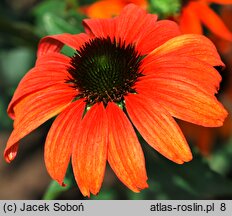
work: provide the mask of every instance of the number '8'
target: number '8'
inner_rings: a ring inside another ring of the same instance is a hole
[[[226,209],[226,204],[225,203],[221,203],[220,209],[221,211],[225,211]]]

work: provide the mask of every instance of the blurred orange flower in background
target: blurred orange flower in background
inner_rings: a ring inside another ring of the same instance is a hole
[[[222,38],[229,41],[232,41],[232,34],[228,29],[219,16],[211,9],[209,5],[210,3],[227,4],[232,4],[232,0],[182,0],[183,4],[181,13],[178,19],[182,33],[190,33],[203,34],[203,31],[202,24],[206,26],[210,31]]]
[[[136,4],[137,5],[145,9],[147,8],[148,4],[147,0],[99,0],[101,1],[96,1],[96,2],[90,5],[82,7],[81,10],[84,13],[89,17],[92,18],[109,18],[118,15],[123,8],[125,6],[130,3]]]
[[[222,127],[213,129],[209,128],[202,127],[185,122],[179,122],[179,123],[187,138],[197,145],[202,155],[206,156],[210,156],[213,149],[219,147],[213,145],[218,145],[218,140],[227,140],[231,136],[232,132],[232,106],[231,108],[232,100],[232,41],[225,40],[225,39],[212,33],[208,33],[208,37],[213,41],[226,64],[226,68],[223,72],[223,74],[226,78],[223,84],[223,92],[219,96],[220,100],[222,101],[229,113],[228,117],[225,121]],[[232,33],[232,5],[223,5],[219,11],[220,16],[222,21],[228,28]],[[232,1],[223,1],[224,3],[228,3],[232,2]],[[213,1],[217,3],[222,1]]]
[[[232,41],[226,41],[224,40],[220,37],[216,35],[210,34],[209,37],[215,44],[219,51],[223,56],[225,59],[226,57],[226,61],[228,64],[229,68],[231,68],[232,62]],[[220,16],[222,20],[228,28],[231,33],[232,31],[232,5],[224,5],[224,6],[220,8]]]
[[[173,117],[207,127],[221,127],[228,113],[215,96],[219,88],[221,77],[214,66],[224,67],[213,43],[207,37],[192,34],[182,35],[176,23],[168,20],[157,21],[157,16],[148,13],[140,7],[130,4],[124,8],[119,16],[111,19],[87,19],[83,21],[86,33],[73,35],[67,34],[48,36],[41,40],[38,50],[38,56],[35,67],[30,70],[20,82],[9,105],[8,114],[14,121],[14,129],[9,139],[4,153],[6,161],[10,162],[15,158],[18,148],[18,142],[24,137],[52,117],[58,115],[51,127],[45,143],[45,163],[50,176],[62,185],[68,165],[71,159],[75,179],[83,195],[97,194],[102,186],[107,161],[121,181],[135,193],[147,187],[147,179],[144,155],[133,126],[137,129],[147,143],[165,157],[179,164],[192,160],[191,151],[182,132]],[[61,49],[65,44],[77,51],[71,58],[62,54]]]

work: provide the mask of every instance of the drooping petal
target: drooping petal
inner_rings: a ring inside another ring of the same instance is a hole
[[[44,154],[45,164],[49,174],[55,180],[61,185],[64,185],[63,181],[65,176],[68,165],[70,160],[74,142],[73,138],[73,134],[75,134],[80,124],[85,106],[84,100],[79,100],[74,102],[69,106],[56,118],[51,127],[47,136],[45,146]]]
[[[145,76],[141,77],[140,80],[145,80],[157,78],[162,78],[168,81],[169,79],[173,80],[177,80],[188,83],[194,86],[202,89],[204,92],[213,96],[217,92],[219,88],[219,84],[221,80],[221,77],[217,70],[207,63],[195,58],[191,57],[179,56],[175,56],[169,55],[161,57],[155,55],[151,55],[146,58],[145,57],[141,66],[141,70]]]
[[[196,124],[208,127],[217,127],[222,125],[228,113],[224,108],[217,100],[214,96],[207,93],[200,88],[189,83],[179,80],[164,78],[160,78],[156,78],[147,80],[147,81],[144,80],[139,82],[136,87],[138,93],[153,99],[163,106],[171,115],[177,118]]]
[[[106,109],[109,123],[109,136],[108,159],[109,163],[111,167],[114,171],[120,180],[129,188],[134,192],[138,192],[142,189],[148,187],[146,181],[147,179],[145,165],[144,156],[139,142],[132,126],[126,116],[120,108],[116,104],[109,102]]]
[[[68,57],[60,53],[50,53],[46,55],[43,55],[37,58],[35,65],[37,67],[41,66],[45,66],[45,64],[48,68],[56,65],[63,66],[65,66],[67,69],[68,65],[69,67],[70,57]]]
[[[125,98],[127,111],[131,120],[140,133],[147,142],[149,144],[160,153],[169,159],[179,164],[192,160],[192,155],[188,145],[179,127],[171,116],[160,104],[153,100],[145,98],[140,95],[133,95],[131,94]]]
[[[193,4],[192,4],[200,19],[203,23],[206,26],[215,34],[224,39],[230,41],[232,41],[232,34],[229,30],[225,25],[221,19],[207,4],[203,2],[199,2],[196,4],[195,5],[193,1]],[[207,17],[206,15],[207,13]]]
[[[72,162],[75,178],[78,185],[81,191],[84,196],[90,196],[90,192],[96,195],[99,191],[102,184],[105,170],[107,156],[108,134],[108,123],[105,109],[102,103],[100,104],[95,104],[86,114],[81,122],[80,126],[76,132],[72,134],[73,138],[73,145]]]
[[[75,96],[76,92],[71,88],[67,85],[63,85],[54,85],[47,88],[41,90],[24,98],[14,106],[14,111],[16,117],[14,123],[14,129],[10,136],[5,149],[4,155],[7,162],[12,161],[16,155],[16,153],[12,154],[12,152],[20,139],[21,139],[46,121],[59,113],[67,107]]]
[[[69,65],[70,58],[58,53],[54,53],[49,55],[45,55],[37,59],[36,66],[29,71],[23,78],[20,82],[18,86],[8,107],[8,114],[12,119],[15,115],[13,110],[15,105],[17,104],[19,100],[28,95],[35,92],[53,85],[59,84],[63,84],[68,77],[68,74],[67,69]]]
[[[188,34],[184,35],[178,36],[172,39],[171,39],[150,53],[149,55],[156,55],[158,59],[166,55],[173,56],[186,56],[195,58],[205,62],[213,66],[224,66],[223,62],[221,60],[216,48],[212,42],[207,38],[205,36],[192,34]]]
[[[190,33],[199,34],[203,34],[203,32],[200,20],[197,14],[194,10],[191,9],[190,4],[182,9],[181,15],[179,19],[179,23],[181,32],[186,34]]]
[[[74,50],[78,49],[86,42],[91,38],[86,34],[84,33],[73,35],[66,33],[62,34],[49,36],[47,36],[41,39],[39,45],[37,55],[39,57],[46,54],[50,54],[56,52],[60,52],[60,51],[64,45],[66,45],[74,49]]]

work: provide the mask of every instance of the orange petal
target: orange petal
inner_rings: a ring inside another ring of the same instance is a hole
[[[17,145],[17,142],[32,131],[38,127],[46,121],[59,113],[67,107],[74,97],[76,93],[74,90],[66,85],[60,85],[54,85],[45,89],[43,89],[22,99],[21,101],[17,103],[14,108],[15,114],[14,129],[10,136],[5,149],[4,155],[7,162],[13,160],[16,155],[15,151],[15,145]]]
[[[74,49],[74,50],[78,49],[86,42],[91,38],[86,34],[83,33],[79,34],[73,35],[66,33],[64,34],[55,35],[51,36],[47,36],[41,39],[39,45],[37,55],[39,57],[46,54],[50,54],[54,52],[60,52],[61,48],[65,45],[66,45]]]
[[[180,30],[175,22],[164,20],[166,21],[161,21],[157,22],[157,16],[155,15],[149,14],[144,10],[136,5],[130,4],[123,9],[121,15],[117,18],[116,33],[116,38],[120,38],[128,44],[132,43],[135,44],[138,51],[140,53],[143,55],[148,53],[165,42],[171,38],[176,36],[180,34]]]
[[[155,15],[150,15],[143,9],[133,4],[130,4],[123,8],[123,9],[121,13],[117,18],[116,33],[116,38],[119,39],[119,37],[122,41],[126,41],[127,44],[131,43],[133,40],[132,38],[136,36],[136,34],[140,34],[142,33],[138,31],[141,30],[142,24],[148,22],[152,22],[154,25],[158,17]]]
[[[185,34],[187,35],[183,35],[175,37],[176,38],[171,39],[150,53],[150,55],[156,55],[158,59],[159,58],[166,55],[173,56],[186,56],[195,58],[205,62],[213,66],[224,66],[223,62],[221,60],[216,48],[212,42],[207,38],[205,36],[199,35],[189,34]]]
[[[81,122],[80,127],[76,128],[76,132],[72,134],[73,144],[72,164],[76,181],[81,191],[84,196],[90,196],[90,192],[96,195],[99,191],[103,181],[106,163],[107,156],[108,134],[108,123],[105,109],[102,103],[100,104],[95,104],[86,114]]]
[[[65,176],[68,165],[70,160],[73,147],[73,141],[72,137],[76,132],[77,128],[79,127],[85,106],[84,100],[79,100],[74,102],[69,106],[56,118],[51,127],[47,136],[45,147],[45,164],[50,175],[53,179],[57,181],[60,185],[64,185],[63,180]]]
[[[189,5],[183,8],[181,14],[180,18],[179,19],[179,23],[181,32],[186,34],[190,33],[199,34],[203,34],[203,32],[200,20],[197,14],[193,9],[192,11],[191,4],[189,4]]]
[[[83,22],[84,27],[87,34],[92,36],[93,37],[100,37],[105,38],[109,36],[113,41],[115,34],[115,19],[84,19]]]
[[[137,48],[142,55],[147,54],[154,50],[156,48],[163,44],[170,39],[180,35],[180,31],[179,26],[175,22],[167,20],[161,20],[154,23],[150,22],[148,26],[148,24],[141,26],[140,32],[141,33],[137,35]]]
[[[192,155],[188,145],[179,127],[174,120],[166,110],[158,103],[153,100],[141,96],[140,94],[136,95],[131,94],[125,98],[127,111],[131,120],[140,133],[147,142],[150,145],[160,153],[169,159],[177,163],[181,164],[184,162],[190,161],[192,159]]]
[[[204,91],[200,88],[195,86],[191,84],[180,80],[176,80],[171,78],[156,78],[152,80],[142,81],[136,86],[137,92],[142,95],[152,98],[159,103],[173,116],[180,119],[196,124],[208,127],[217,127],[222,125],[228,113],[224,108],[217,100],[214,96],[210,95]]]
[[[143,55],[148,53],[168,40],[180,34],[179,28],[176,23],[168,20],[162,21],[157,21],[157,16],[152,14],[148,14],[145,10],[133,4],[129,4],[129,5],[125,7],[122,11],[121,15],[117,18],[116,29],[116,38],[120,38],[128,44],[131,43],[135,44],[138,51],[140,53]]]
[[[199,2],[198,4],[192,4],[194,5],[194,9],[198,14],[199,17],[203,23],[205,25],[215,34],[224,39],[230,41],[232,41],[232,34],[229,30],[225,25],[221,19],[207,4],[203,2]]]
[[[112,40],[115,37],[118,41],[120,40],[126,43],[127,45],[131,43],[135,44],[138,51],[140,53],[143,55],[148,53],[168,40],[180,34],[179,28],[175,22],[165,20],[157,22],[157,16],[155,15],[147,14],[147,12],[141,8],[132,4],[130,4],[124,8],[120,16],[113,19],[88,19],[84,20],[85,31],[89,34],[93,36],[100,37],[105,37],[109,36]]]
[[[140,80],[146,82],[149,78],[154,80],[157,78],[162,78],[167,80],[171,79],[177,80],[188,83],[205,91],[205,93],[209,94],[213,96],[217,92],[219,88],[219,84],[221,80],[221,77],[217,70],[207,63],[192,57],[178,56],[168,55],[161,57],[154,55],[150,55],[147,57],[145,57],[141,66],[141,70],[145,76],[141,77]]]
[[[153,15],[148,15],[145,10],[135,5],[131,4],[130,4],[122,10],[122,12],[120,16],[113,19],[90,19],[84,20],[84,23],[85,29],[88,34],[91,33],[95,36],[98,37],[105,37],[110,36],[111,39],[115,37],[118,41],[121,40],[122,42],[126,42],[126,44],[133,43],[131,42],[135,43],[137,38],[139,38],[139,33],[141,36],[141,29],[145,30],[144,29],[144,25],[148,25],[153,27],[157,19],[157,16]]]
[[[139,142],[132,126],[128,119],[121,109],[115,104],[110,102],[106,107],[109,124],[109,141],[108,160],[110,165],[120,180],[129,188],[134,192],[138,192],[142,189],[149,187],[146,182],[147,178],[145,164],[144,156]]]
[[[19,101],[19,100],[28,95],[35,92],[53,85],[59,84],[63,84],[68,77],[67,67],[69,66],[70,58],[58,53],[54,53],[49,55],[45,55],[37,59],[36,66],[29,71],[23,78],[20,82],[8,107],[8,115],[12,118],[14,119],[15,114],[14,113],[14,107]]]

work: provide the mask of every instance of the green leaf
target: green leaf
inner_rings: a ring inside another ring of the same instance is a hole
[[[158,14],[159,16],[159,18],[166,18],[170,16],[172,16],[179,12],[181,8],[181,1],[179,0],[150,0],[150,12],[153,13]]]

